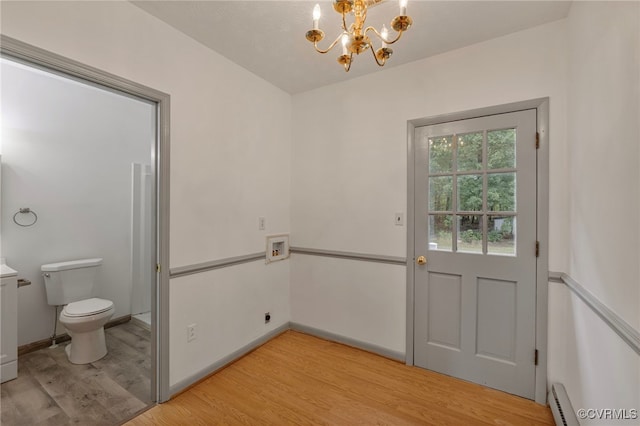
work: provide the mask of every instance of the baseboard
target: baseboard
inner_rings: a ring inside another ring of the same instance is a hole
[[[556,425],[563,426],[579,426],[579,422],[577,418],[567,393],[563,385],[559,383],[554,383],[549,394],[548,400]]]
[[[49,347],[52,345],[53,340],[50,336],[49,338],[19,346],[17,352],[18,357],[25,354]],[[104,328],[106,329],[112,327],[123,324],[131,320],[131,315],[126,315],[112,320],[105,324]],[[55,336],[56,344],[64,343],[70,340],[70,338],[67,333],[62,333]]]
[[[343,344],[373,353],[388,358],[402,362],[406,361],[403,353],[394,351],[375,345],[301,324],[293,322],[289,322],[282,325],[224,357],[193,375],[171,386],[169,390],[170,399],[191,388],[218,371],[256,349],[277,336],[289,330],[293,330],[331,341]]]
[[[151,325],[139,319],[134,316],[131,317],[131,322],[137,325],[142,328],[146,329],[147,331],[151,331]]]
[[[405,354],[401,352],[395,351],[373,344],[337,334],[313,327],[294,322],[290,322],[290,327],[292,330],[300,332],[324,339],[347,345],[359,349],[394,360],[405,363]]]
[[[105,324],[104,328],[106,329],[126,323],[130,321],[131,321],[132,316],[130,315],[126,315],[112,320]]]
[[[18,365],[16,360],[13,361],[4,363],[5,364],[0,365],[0,384],[17,378],[18,369]]]
[[[170,399],[194,386],[198,383],[230,364],[251,352],[275,337],[290,329],[290,323],[285,323],[262,336],[250,342],[244,346],[206,367],[195,374],[171,386],[169,390]]]

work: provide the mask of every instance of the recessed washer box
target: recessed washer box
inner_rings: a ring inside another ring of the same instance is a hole
[[[289,257],[289,238],[288,234],[282,234],[278,235],[272,235],[266,237],[266,263],[270,263],[276,261],[285,259]]]

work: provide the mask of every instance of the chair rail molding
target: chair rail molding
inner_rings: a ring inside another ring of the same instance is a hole
[[[629,324],[616,313],[599,300],[598,298],[567,274],[562,272],[555,272],[549,271],[549,281],[564,284],[575,294],[595,313],[640,356],[640,332]]]

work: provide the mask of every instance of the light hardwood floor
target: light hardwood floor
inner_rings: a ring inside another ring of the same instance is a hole
[[[298,424],[303,425],[469,425],[482,424],[505,425],[554,425],[550,409],[525,399],[387,359],[363,351],[296,332],[288,331],[169,401],[154,407],[127,423],[126,426],[163,425],[213,425],[217,424],[272,425]]]
[[[65,343],[53,349],[46,348],[20,356],[18,360],[18,378],[0,385],[0,422],[3,426],[68,425],[117,425],[151,404],[150,393],[150,332],[130,322],[105,330],[109,353],[103,359],[87,365],[74,365],[69,362],[64,351]]]

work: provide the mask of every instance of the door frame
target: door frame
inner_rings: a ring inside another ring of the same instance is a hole
[[[156,179],[156,197],[155,216],[156,220],[155,245],[157,264],[156,283],[152,287],[151,359],[152,363],[151,391],[154,402],[164,402],[169,400],[169,237],[169,198],[170,144],[170,98],[168,94],[73,60],[4,35],[0,33],[0,56],[5,56],[11,59],[67,77],[81,80],[86,83],[113,90],[118,94],[131,96],[153,102],[157,105],[156,118],[157,135],[153,150]]]
[[[538,98],[530,100],[411,120],[407,120],[407,239],[406,304],[406,365],[414,365],[414,345],[415,281],[414,270],[416,258],[415,245],[415,199],[415,129],[419,127],[524,110],[533,109],[537,111],[536,129],[539,135],[539,148],[537,152],[537,183],[536,206],[537,225],[536,234],[539,245],[539,254],[536,267],[536,331],[535,336],[538,355],[538,363],[535,368],[535,401],[540,404],[547,404],[547,334],[548,312],[548,241],[549,219],[549,98]]]

